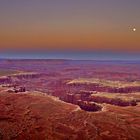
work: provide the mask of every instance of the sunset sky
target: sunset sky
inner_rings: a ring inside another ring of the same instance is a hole
[[[12,51],[13,52],[23,52],[52,51],[65,51],[88,52],[121,52],[136,53],[140,52],[140,0],[0,0],[0,54]]]

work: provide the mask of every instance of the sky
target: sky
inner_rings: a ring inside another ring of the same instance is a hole
[[[129,55],[134,55],[140,52],[140,0],[0,0],[0,57],[3,57],[5,53],[5,55],[20,54],[24,51],[23,55],[29,52],[35,54],[38,52],[48,52],[52,51],[62,53],[66,52],[72,54],[76,52],[83,54],[84,53],[89,54],[89,52],[93,52],[93,54],[100,54],[101,57],[104,51],[107,56],[109,51],[111,55],[115,52],[122,54],[123,53]],[[134,31],[133,29],[137,29]]]

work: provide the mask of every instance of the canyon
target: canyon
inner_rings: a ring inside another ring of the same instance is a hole
[[[70,139],[75,140],[81,139],[85,140],[90,139],[100,140],[113,139],[119,140],[124,139],[136,140],[140,138],[139,135],[140,126],[139,121],[140,107],[139,109],[140,101],[140,62],[104,61],[54,60],[0,60],[0,111],[4,113],[0,113],[0,137],[2,140],[9,139],[15,139],[19,140],[26,136],[29,139],[58,139]]]

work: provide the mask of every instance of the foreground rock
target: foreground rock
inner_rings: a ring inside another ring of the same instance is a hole
[[[124,139],[129,140],[136,140],[140,139],[140,106],[138,105],[134,107],[129,107],[125,108],[114,106],[108,105],[104,106],[106,111],[101,111],[97,113],[90,113],[77,109],[77,106],[61,101],[56,98],[39,93],[17,94],[11,94],[4,92],[0,89],[1,90],[0,95],[0,140],[12,140],[10,139],[18,140],[89,140],[87,139],[96,140],[120,140]]]

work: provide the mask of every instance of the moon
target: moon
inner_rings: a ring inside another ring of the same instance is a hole
[[[134,33],[136,30],[136,28],[133,28]]]

